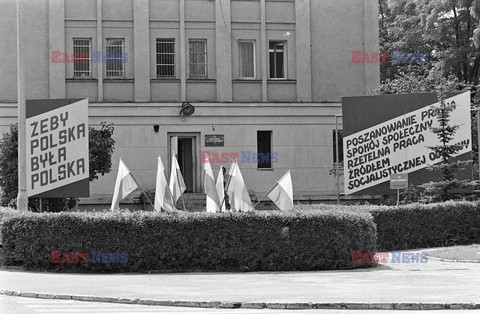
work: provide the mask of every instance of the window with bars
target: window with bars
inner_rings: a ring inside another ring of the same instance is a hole
[[[105,58],[106,65],[106,77],[112,78],[117,77],[125,77],[124,57],[125,55],[125,39],[121,38],[106,38],[106,60]]]
[[[74,70],[73,74],[74,78],[91,78],[91,38],[73,38],[73,52],[77,59],[78,57],[78,62],[73,62]]]
[[[251,78],[249,79],[255,78],[255,41],[238,41],[239,53],[239,58],[240,62],[239,69],[239,74],[241,78]]]
[[[285,78],[285,41],[269,41],[269,56],[270,74],[270,78]]]
[[[156,39],[156,57],[157,77],[175,77],[175,39]]]
[[[207,78],[207,39],[189,39],[189,78]]]

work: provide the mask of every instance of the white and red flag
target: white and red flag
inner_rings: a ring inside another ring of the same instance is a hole
[[[229,177],[228,179],[227,194],[229,196],[229,200],[231,208],[238,212],[252,211],[253,207],[250,199],[249,194],[244,182],[243,177],[240,171],[237,160],[233,160],[230,168],[228,173]]]
[[[294,206],[293,201],[293,188],[290,170],[274,185],[274,187],[266,195],[277,205],[280,210],[292,210]]]
[[[114,193],[112,200],[111,211],[120,209],[119,202],[139,187],[139,186],[130,171],[122,160],[120,158]]]
[[[177,210],[173,201],[172,195],[168,186],[165,174],[165,168],[162,161],[161,156],[159,156],[158,159],[156,186],[154,206],[156,211],[161,211],[162,207],[165,211],[172,212],[177,211]]]
[[[186,186],[176,157],[175,158],[175,153],[176,152],[172,151],[172,161],[171,168],[170,181],[169,185],[172,196],[174,203],[175,204],[184,192],[186,190]]]
[[[215,184],[214,175],[210,164],[210,160],[206,159],[203,163],[204,167],[204,191],[206,195],[206,211],[211,213],[220,212],[220,204],[221,200],[219,200],[219,195],[216,188]]]

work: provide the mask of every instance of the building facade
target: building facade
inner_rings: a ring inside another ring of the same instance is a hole
[[[237,154],[247,187],[258,196],[265,192],[288,170],[292,171],[295,200],[320,200],[337,194],[336,178],[329,174],[335,163],[334,135],[336,116],[341,114],[341,97],[365,95],[379,86],[379,63],[352,63],[352,51],[379,52],[377,0],[166,0],[39,0],[25,1],[20,26],[28,30],[28,39],[24,46],[27,58],[27,99],[89,98],[90,125],[97,126],[104,121],[115,124],[115,141],[114,170],[91,184],[91,199],[81,200],[83,204],[107,203],[111,200],[119,157],[123,159],[145,190],[155,189],[157,155],[161,155],[168,169],[172,150],[176,151],[189,192],[202,193],[202,153],[211,157]],[[17,80],[16,51],[17,17],[16,0],[0,1],[0,98],[0,131],[5,132],[16,119]],[[181,115],[182,105],[186,101],[196,109],[192,115]],[[226,158],[211,163],[216,174],[221,165],[229,168]],[[258,161],[258,153],[277,157]]]

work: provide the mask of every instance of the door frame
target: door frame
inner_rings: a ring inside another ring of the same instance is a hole
[[[192,138],[192,146],[194,176],[193,181],[193,193],[198,193],[202,192],[202,188],[201,181],[202,178],[201,173],[202,168],[201,165],[201,132],[167,132],[167,144],[168,154],[167,152],[168,160],[168,174],[170,174],[172,165],[171,163],[172,157],[171,137],[186,138]],[[178,155],[178,147],[176,152]]]

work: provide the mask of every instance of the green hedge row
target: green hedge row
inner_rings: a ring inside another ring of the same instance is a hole
[[[6,264],[32,268],[68,271],[105,272],[130,271],[134,272],[159,271],[267,271],[347,269],[372,266],[372,264],[351,264],[351,251],[374,253],[376,245],[376,231],[372,216],[368,212],[337,210],[320,211],[264,212],[215,214],[195,213],[172,216],[149,212],[145,213],[50,213],[15,216],[6,218],[1,229]],[[88,263],[82,263],[82,253],[88,253]]]
[[[298,210],[315,210],[322,211],[337,208],[344,210],[362,210],[371,213],[377,228],[377,251],[385,251],[404,250],[411,249],[480,243],[480,202],[457,202],[450,201],[441,203],[425,204],[420,203],[398,206],[350,205],[341,206],[317,204],[296,206]]]
[[[377,242],[379,250],[387,251],[446,246],[480,243],[480,203],[476,202],[450,202],[427,204],[413,204],[396,207],[381,206],[370,208],[369,211],[373,216],[377,227],[378,238]]]

